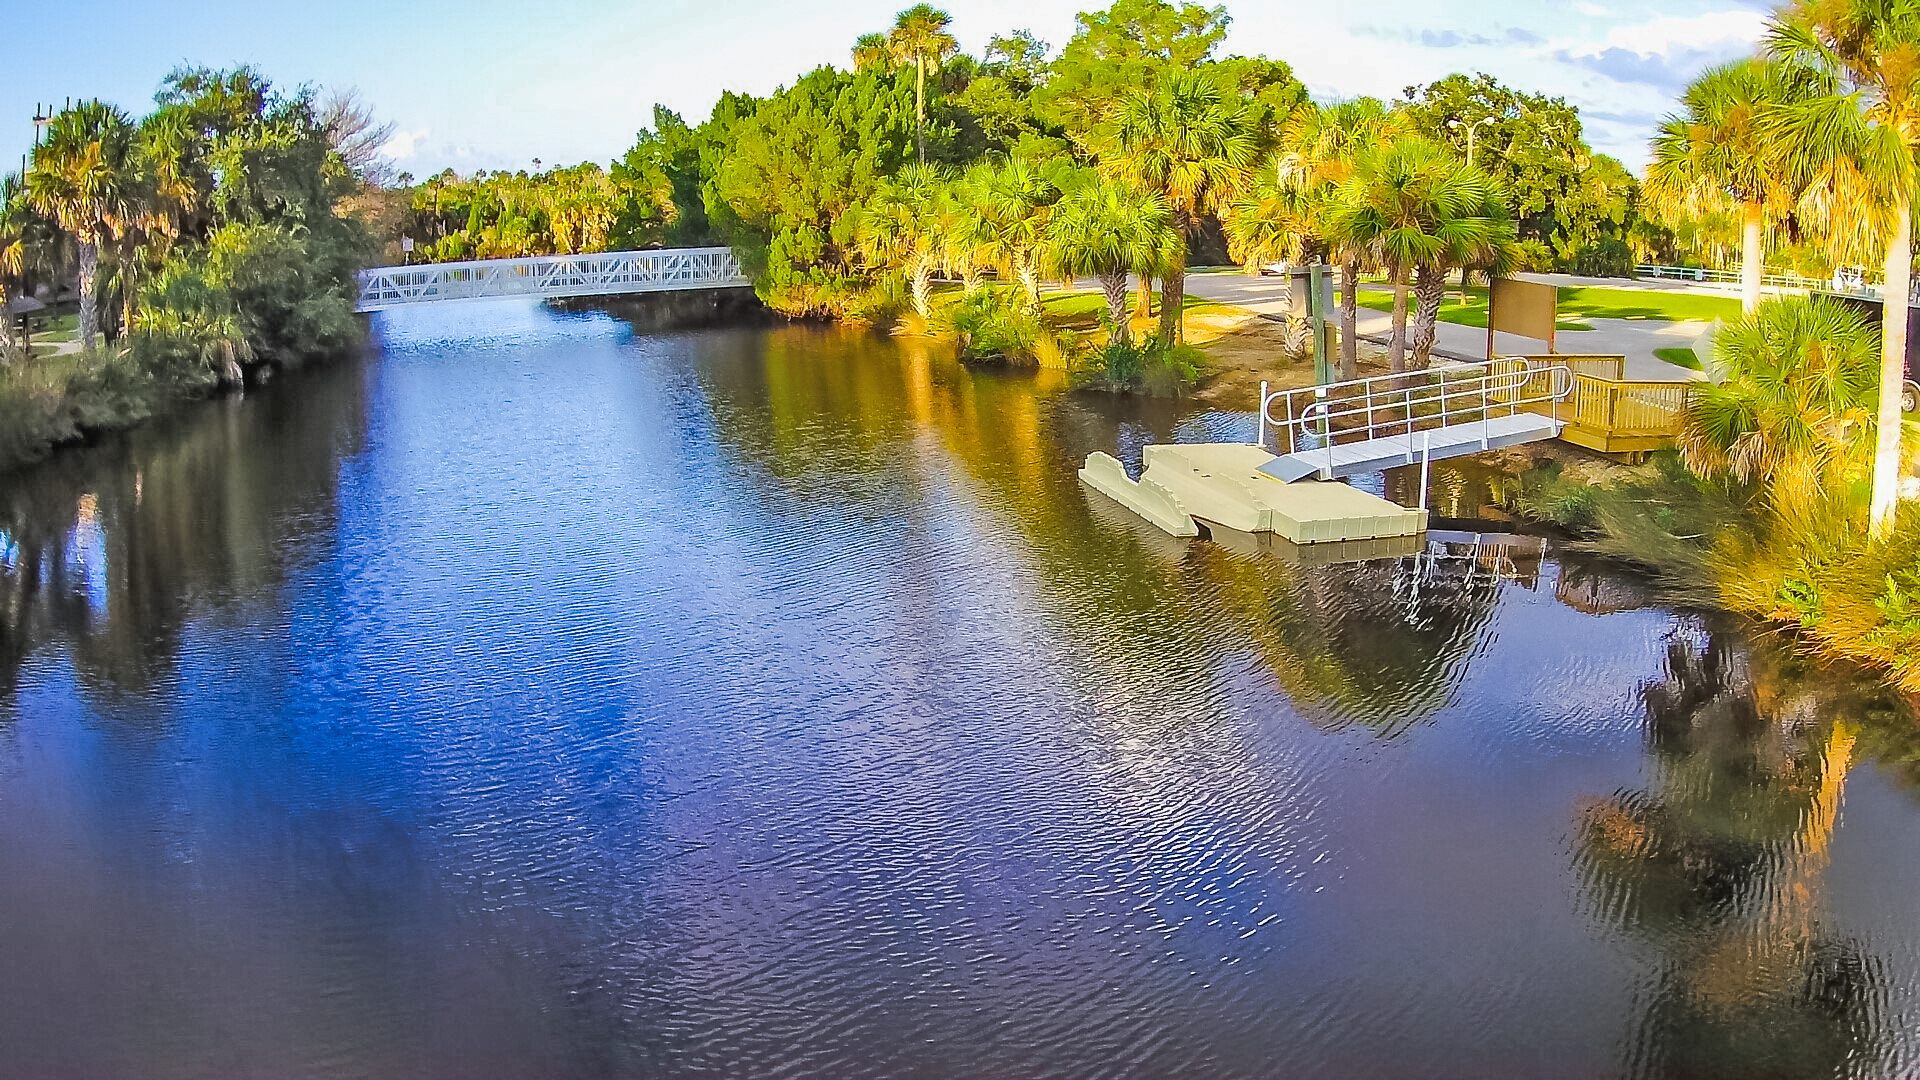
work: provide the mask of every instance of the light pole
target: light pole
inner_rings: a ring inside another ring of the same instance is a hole
[[[1470,166],[1474,164],[1477,130],[1479,126],[1493,122],[1499,117],[1489,116],[1465,126],[1456,118],[1447,120],[1448,126],[1456,128],[1465,127],[1468,139],[1466,163]]]
[[[1499,118],[1491,115],[1464,126],[1458,118],[1452,118],[1447,121],[1449,127],[1459,128],[1465,126],[1468,140],[1466,163],[1471,168],[1474,164],[1477,130],[1481,125],[1490,123]],[[1469,268],[1462,266],[1461,271],[1461,285],[1458,302],[1464,307],[1468,301],[1468,280],[1470,273]]]

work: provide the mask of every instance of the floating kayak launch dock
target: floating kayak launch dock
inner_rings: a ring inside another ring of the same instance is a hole
[[[1420,462],[1424,471],[1430,461],[1554,438],[1564,426],[1556,413],[1574,384],[1567,367],[1539,367],[1520,360],[1461,365],[1271,393],[1262,384],[1257,443],[1152,444],[1144,448],[1142,477],[1133,481],[1117,458],[1093,452],[1078,474],[1083,481],[1176,538],[1199,535],[1199,521],[1245,534],[1272,533],[1298,545],[1416,536],[1426,529],[1427,510],[1406,508],[1339,482],[1339,478]],[[1285,453],[1275,455],[1265,449],[1269,430],[1281,437]]]
[[[1078,475],[1087,484],[1174,536],[1198,536],[1196,519],[1242,533],[1273,533],[1297,545],[1418,535],[1426,527],[1426,510],[1408,509],[1336,481],[1285,482],[1260,471],[1260,467],[1276,460],[1275,455],[1243,443],[1149,445],[1144,451],[1145,468],[1139,481],[1130,480],[1119,461],[1106,454],[1094,452]]]

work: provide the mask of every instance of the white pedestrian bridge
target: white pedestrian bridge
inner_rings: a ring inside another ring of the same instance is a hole
[[[612,252],[439,263],[369,269],[359,273],[360,297],[356,310],[366,312],[423,303],[470,299],[529,296],[547,298],[611,295],[685,290],[751,287],[731,249],[723,247]]]

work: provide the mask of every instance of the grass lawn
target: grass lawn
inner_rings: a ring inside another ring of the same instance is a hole
[[[1672,291],[1640,290],[1600,287],[1563,287],[1560,291],[1560,311],[1590,318],[1640,319],[1671,322],[1689,320],[1710,321],[1716,319],[1732,321],[1741,315],[1741,303],[1739,298]]]
[[[1658,358],[1671,364],[1698,371],[1703,370],[1700,360],[1691,348],[1683,347],[1666,347],[1654,349],[1654,355]]]
[[[78,339],[78,315],[62,315],[51,319],[34,319],[32,335],[35,342],[46,341],[73,341]]]
[[[1737,298],[1670,291],[1638,290],[1604,287],[1562,287],[1559,291],[1559,330],[1588,330],[1594,327],[1577,320],[1598,318],[1671,322],[1690,320],[1710,321],[1716,319],[1731,321],[1740,317],[1741,305]],[[1468,304],[1457,304],[1458,287],[1449,287],[1440,318],[1444,321],[1481,328],[1486,326],[1487,288],[1475,285],[1467,290]],[[1362,284],[1361,303],[1372,310],[1391,311],[1391,292],[1378,285]]]
[[[1098,290],[1045,293],[1042,300],[1042,308],[1047,315],[1060,320],[1097,320],[1107,313],[1105,295]],[[1190,293],[1183,296],[1182,311],[1187,313],[1214,308],[1228,310],[1229,306],[1197,297]],[[1131,314],[1137,295],[1130,289],[1128,296],[1128,309]],[[1154,311],[1158,312],[1158,294],[1156,290]]]
[[[1464,305],[1459,304],[1457,290],[1450,288],[1438,314],[1440,321],[1484,329],[1487,324],[1486,290],[1482,288],[1469,289],[1469,302]],[[1390,290],[1362,285],[1358,298],[1360,306],[1383,312],[1392,312],[1392,295]],[[1592,325],[1563,317],[1568,313],[1563,302],[1560,319],[1556,323],[1557,329],[1575,331],[1593,329]],[[1408,306],[1410,324],[1413,316],[1413,299],[1409,293]]]

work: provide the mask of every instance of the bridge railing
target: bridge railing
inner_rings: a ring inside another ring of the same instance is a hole
[[[1493,416],[1556,410],[1572,390],[1575,376],[1566,366],[1547,366],[1509,359],[1487,363],[1453,364],[1411,372],[1370,377],[1323,385],[1268,392],[1263,383],[1256,441],[1265,448],[1269,427],[1274,429],[1287,454],[1443,428],[1485,422]]]
[[[368,269],[359,275],[360,299],[356,310],[371,311],[434,301],[519,296],[557,297],[605,295],[691,289],[737,287],[751,284],[728,247],[594,253],[441,263]]]

